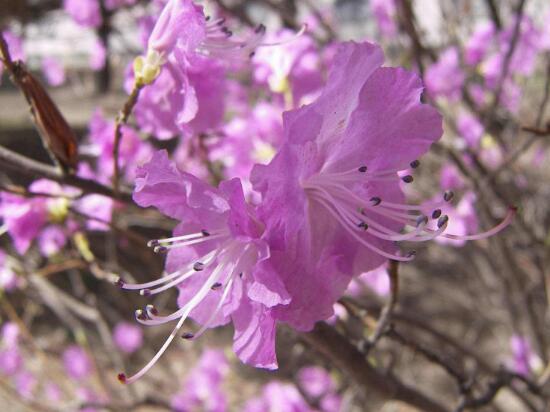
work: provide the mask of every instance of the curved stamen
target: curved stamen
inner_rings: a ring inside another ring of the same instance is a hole
[[[215,235],[205,236],[198,238],[187,240],[180,241],[176,241],[170,244],[163,244],[155,246],[154,250],[156,253],[161,252],[165,252],[171,249],[188,246],[201,243],[212,240],[228,236],[226,233],[220,233]]]
[[[256,47],[267,47],[284,45],[290,43],[294,41],[305,33],[308,27],[308,26],[305,22],[301,27],[299,31],[295,33],[296,34],[288,39],[287,39],[276,42],[268,43],[261,43]]]
[[[348,233],[362,244],[371,250],[389,259],[401,261],[409,261],[413,260],[414,256],[400,256],[393,254],[387,252],[371,244],[366,240],[361,237],[352,229],[346,223],[342,218],[337,211],[333,210],[332,205],[321,198],[317,200],[330,212],[343,227]]]
[[[173,279],[181,275],[181,272],[185,269],[191,269],[194,263],[190,263],[183,268],[172,273],[168,275],[152,281],[144,283],[136,284],[128,284],[123,282],[119,285],[122,289],[129,290],[139,290],[151,288],[164,283],[168,282]],[[211,263],[215,257],[217,251],[212,251],[200,258],[205,265]]]
[[[235,278],[235,270],[226,285],[224,289],[221,297],[215,309],[211,315],[208,319],[202,326],[193,336],[191,339],[196,339],[199,337],[209,328],[213,321],[219,313],[231,289],[233,282]]]
[[[497,225],[487,231],[476,234],[470,235],[463,235],[443,234],[442,237],[455,240],[463,240],[463,241],[484,239],[492,236],[498,233],[507,227],[512,221],[514,217],[517,212],[517,208],[513,207],[510,207],[506,215],[502,221]]]
[[[217,280],[219,274],[226,265],[228,261],[224,261],[214,270],[212,274],[193,298],[181,309],[177,311],[178,316],[173,319],[180,319],[162,346],[152,359],[138,372],[128,379],[124,374],[119,374],[119,379],[121,382],[129,384],[136,381],[146,373],[158,360],[166,350],[183,325],[189,314],[206,296],[212,286]],[[146,324],[153,324],[154,320]],[[154,324],[159,324],[165,322],[155,323]],[[157,318],[155,315],[153,319]],[[170,316],[165,318],[170,318]]]

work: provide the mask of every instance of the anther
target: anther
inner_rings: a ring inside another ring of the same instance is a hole
[[[158,311],[154,305],[150,304],[149,303],[146,307],[146,311],[154,316],[156,316],[158,315]]]
[[[422,224],[426,224],[428,221],[428,217],[424,215],[422,215],[418,217],[416,221],[416,226],[418,227],[422,225]]]
[[[222,284],[223,283],[217,282],[216,283],[212,285],[211,289],[213,290],[217,290],[217,289],[221,288]]]
[[[357,226],[362,229],[366,231],[369,227],[367,223],[363,221],[361,222],[357,225]]]
[[[412,257],[416,256],[417,252],[414,250],[411,251],[407,253],[407,257]]]
[[[225,18],[221,18],[217,23],[218,26],[222,26],[225,22]]]
[[[144,311],[140,309],[139,309],[135,311],[135,315],[136,319],[144,321],[147,320],[147,317]]]
[[[443,196],[444,201],[449,202],[454,197],[454,193],[453,192],[449,190],[450,191],[446,191]]]
[[[360,173],[364,173],[367,172],[368,169],[367,166],[362,166],[358,168],[358,170]]]
[[[373,206],[376,206],[380,204],[382,200],[378,197],[372,197],[370,200]]]
[[[190,340],[194,338],[194,334],[192,333],[186,332],[188,333],[184,333],[182,336],[183,339]]]
[[[139,292],[141,296],[147,297],[151,295],[151,290],[149,289],[141,289],[143,290],[139,290],[141,291]]]
[[[193,266],[193,269],[196,271],[202,271],[204,268],[204,263],[200,262],[195,262]]]
[[[123,384],[126,384],[126,379],[127,379],[125,374],[123,373],[119,373],[117,376],[119,382]]]
[[[402,181],[406,183],[410,183],[413,182],[414,179],[413,176],[409,175],[405,175],[407,176],[402,177]]]
[[[420,162],[419,160],[415,160],[410,163],[410,167],[414,169],[418,168],[420,166]]]
[[[158,246],[160,244],[158,240],[150,240],[149,242],[148,240],[147,247],[151,247]]]
[[[265,25],[261,24],[260,24],[256,27],[255,32],[256,33],[258,34],[264,32],[266,29]]]
[[[210,15],[206,16],[205,17],[205,21],[208,21],[206,22],[210,21],[211,17]]]
[[[156,253],[165,253],[169,250],[164,246],[155,246],[153,250],[155,254]]]
[[[123,280],[119,277],[114,283],[114,285],[120,288],[123,288],[125,284]]]
[[[432,219],[437,219],[441,216],[442,212],[441,209],[435,209],[432,213]]]
[[[449,219],[447,215],[442,215],[438,220],[437,224],[438,228],[440,228],[445,225],[448,221]]]
[[[241,278],[241,280],[243,276],[243,272],[242,272],[240,273],[239,274],[239,278]]]
[[[202,231],[201,229],[201,234],[205,237],[206,237],[210,236],[210,232],[207,232],[209,231],[203,229]]]
[[[249,59],[250,57],[252,59],[255,55],[256,54],[254,50],[253,53],[252,51],[249,55]]]

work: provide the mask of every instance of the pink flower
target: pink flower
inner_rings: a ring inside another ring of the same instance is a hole
[[[458,169],[454,164],[450,163],[445,163],[442,168],[440,172],[440,187],[444,190],[455,189],[459,189],[465,187],[465,183],[463,178]]]
[[[154,295],[172,287],[179,287],[179,310],[167,316],[160,316],[152,305],[148,305],[145,311],[136,311],[136,319],[144,325],[157,325],[177,320],[177,325],[157,355],[137,374],[128,379],[122,374],[119,379],[129,383],[139,378],[156,362],[179,331],[189,316],[202,325],[196,333],[184,333],[186,339],[196,339],[209,328],[233,322],[235,330],[234,341],[234,350],[242,361],[258,367],[273,369],[277,366],[274,347],[275,323],[270,311],[274,306],[288,303],[290,297],[267,261],[270,255],[267,242],[262,239],[263,225],[256,217],[254,209],[245,202],[241,185],[238,179],[222,182],[218,188],[212,187],[189,174],[181,172],[169,160],[166,152],[162,151],[155,154],[151,160],[139,170],[133,199],[142,207],[154,206],[166,215],[182,222],[174,229],[174,237],[151,241],[150,245],[157,252],[168,252],[166,270],[169,274],[157,280],[136,285],[117,282],[125,290],[140,290],[144,296]]]
[[[0,216],[3,218],[5,227],[12,238],[16,249],[18,253],[23,254],[27,251],[31,244],[38,236],[41,231],[48,223],[48,221],[56,218],[63,214],[66,208],[66,203],[64,199],[52,197],[43,197],[39,196],[32,198],[26,198],[13,194],[4,192],[0,192]],[[57,183],[44,179],[39,179],[29,186],[29,192],[50,194],[51,195],[63,195],[63,190]]]
[[[460,135],[465,141],[468,147],[473,148],[477,148],[479,144],[481,138],[484,133],[484,129],[483,126],[475,116],[471,114],[463,112],[459,116],[457,120],[457,128]]]
[[[92,47],[91,53],[89,59],[89,63],[91,70],[98,71],[104,68],[107,60],[107,51],[104,44],[100,39],[96,39]]]
[[[86,27],[99,27],[101,24],[101,12],[98,0],[63,0],[63,6],[65,10],[73,19],[79,25]]]
[[[493,22],[487,21],[477,25],[474,31],[465,44],[465,62],[470,65],[476,65],[484,58],[488,50],[495,35],[495,28]]]
[[[171,405],[172,409],[179,412],[185,412],[191,410],[198,410],[212,412],[225,412],[227,409],[227,402],[226,397],[222,390],[222,386],[223,380],[229,369],[229,365],[223,352],[219,350],[207,349],[202,354],[198,363],[189,373],[180,391],[172,398]]]
[[[510,363],[510,367],[514,372],[526,377],[543,365],[540,359],[532,349],[528,338],[520,335],[513,335],[510,341],[510,345],[512,352],[512,359]]]
[[[389,275],[385,264],[373,270],[360,275],[358,279],[364,283],[379,296],[387,296],[390,291],[390,284]]]
[[[261,396],[250,400],[246,403],[242,411],[246,412],[286,411],[299,412],[313,412],[312,410],[302,397],[299,391],[293,385],[286,383],[282,383],[277,381],[273,381],[264,386]]]
[[[136,351],[142,345],[143,339],[143,334],[141,329],[135,325],[125,322],[119,322],[115,327],[113,333],[113,338],[115,343],[120,350],[126,353],[132,353]]]
[[[15,376],[15,386],[18,393],[22,398],[26,399],[30,399],[33,397],[33,393],[36,387],[38,382],[35,376],[31,372],[27,371],[22,371]]]
[[[420,103],[421,81],[415,74],[401,69],[381,67],[383,56],[380,48],[371,44],[350,42],[341,45],[321,96],[311,104],[284,114],[285,143],[268,166],[255,166],[251,178],[254,188],[264,195],[258,213],[266,223],[266,238],[270,240],[272,264],[281,277],[292,299],[289,305],[277,307],[274,311],[275,318],[288,322],[297,329],[309,330],[316,321],[330,317],[334,302],[342,295],[352,276],[374,269],[389,259],[411,261],[415,253],[400,254],[395,241],[421,242],[442,236],[454,239],[458,236],[445,233],[449,219],[439,208],[453,197],[447,192],[440,201],[432,203],[430,215],[423,214],[424,206],[406,205],[400,184],[413,182],[408,170],[419,166],[417,159],[442,135],[442,118],[432,107]],[[481,238],[497,232],[511,222],[514,212],[510,211],[503,223],[483,234],[459,237],[464,240]]]
[[[3,375],[8,376],[12,376],[21,370],[23,363],[23,359],[18,348],[13,346],[13,348],[0,349],[0,371]]]
[[[224,19],[211,20],[205,17],[202,7],[195,4],[190,0],[169,0],[164,7],[149,36],[146,54],[137,58],[133,66],[133,83],[150,86],[143,92],[135,114],[141,127],[149,130],[161,138],[170,138],[179,132],[188,133],[199,133],[216,128],[221,122],[224,111],[225,71],[226,63],[248,59],[250,54],[259,43],[265,31],[261,25],[249,39],[239,40],[233,39],[232,33],[224,24]],[[148,28],[145,23],[141,28]]]
[[[65,81],[65,72],[63,66],[58,59],[51,57],[47,57],[42,60],[42,70],[44,74],[49,85],[54,87],[62,85]]]
[[[62,357],[65,370],[68,376],[77,380],[82,380],[88,378],[92,374],[93,370],[92,362],[85,350],[77,345],[72,345],[65,350]]]
[[[382,35],[390,38],[395,36],[397,33],[397,13],[396,0],[371,0],[370,5],[370,9],[376,20],[377,25]]]
[[[443,97],[455,101],[460,98],[465,77],[460,65],[458,50],[454,47],[450,47],[440,55],[438,61],[428,68],[425,75],[425,82],[428,93],[434,97]]]
[[[266,40],[274,43],[281,42],[280,46],[259,48],[254,55],[253,60],[255,80],[261,84],[267,84],[272,92],[284,94],[288,101],[289,92],[292,98],[291,107],[297,107],[301,105],[304,99],[320,90],[322,83],[319,54],[312,39],[305,34],[295,39],[295,34],[286,28],[275,35],[267,36]]]

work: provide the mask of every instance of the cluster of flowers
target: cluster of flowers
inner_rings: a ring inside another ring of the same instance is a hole
[[[274,410],[304,412],[336,412],[341,410],[342,399],[337,391],[337,387],[333,379],[323,368],[315,366],[308,366],[299,370],[296,377],[298,387],[290,383],[286,383],[276,380],[271,381],[264,386],[260,396],[250,399],[240,409],[247,412],[260,412]],[[196,365],[187,373],[187,377],[183,382],[181,391],[172,397],[171,407],[174,411],[181,412],[192,410],[202,410],[210,412],[224,412],[229,409],[229,402],[224,390],[224,380],[229,370],[229,362],[222,351],[215,349],[206,349],[202,354]],[[313,409],[312,404],[318,406]]]
[[[57,372],[53,371],[45,376],[30,368],[31,362],[27,362],[28,356],[25,356],[20,329],[16,323],[7,322],[2,325],[0,345],[0,376],[13,381],[15,389],[22,398],[27,400],[40,399],[45,400],[47,406],[55,406],[65,399],[70,399],[81,404],[101,404],[107,402],[105,395],[101,394],[95,389],[92,381],[95,374],[94,364],[88,353],[81,345],[71,345],[66,347],[61,356],[63,367],[64,376],[74,382],[78,383],[74,393],[67,393],[73,389],[61,384]],[[130,354],[137,350],[142,344],[142,330],[134,325],[122,322],[116,325],[113,331],[113,339],[116,346],[122,353]],[[78,409],[87,412],[93,412],[99,410],[92,407],[84,407]]]
[[[306,85],[299,78],[309,71],[319,73],[319,63],[302,53],[269,50],[261,27],[246,40],[234,40],[222,21],[205,18],[202,8],[189,1],[168,1],[151,31],[144,56],[137,59],[134,65],[133,87],[146,85],[135,115],[142,130],[150,126],[153,134],[171,136],[177,133],[189,136],[210,132],[222,121],[216,104],[223,104],[222,92],[231,88],[221,74],[252,57],[255,76],[281,97],[285,109],[280,139],[269,142],[276,155],[264,165],[249,154],[243,162],[239,152],[226,172],[237,176],[214,187],[193,174],[181,171],[163,150],[137,170],[134,201],[144,207],[154,206],[167,216],[180,221],[171,238],[152,240],[149,244],[156,253],[167,253],[165,277],[139,285],[117,281],[120,287],[149,297],[176,286],[179,291],[179,310],[163,317],[152,304],[136,312],[137,321],[145,325],[157,325],[174,321],[178,323],[156,356],[140,372],[129,378],[122,373],[119,380],[130,383],[140,378],[158,359],[190,317],[201,325],[197,331],[183,333],[184,339],[196,339],[208,329],[232,322],[235,329],[234,351],[244,363],[268,369],[276,368],[275,325],[282,321],[301,331],[310,330],[317,321],[329,318],[352,278],[379,267],[389,259],[405,262],[413,259],[415,252],[400,253],[396,241],[423,242],[437,237],[462,241],[490,236],[508,225],[514,215],[512,208],[500,225],[484,233],[460,236],[446,232],[450,220],[444,209],[452,197],[451,191],[421,205],[405,204],[402,186],[414,181],[411,174],[419,165],[418,159],[442,134],[441,117],[434,108],[419,102],[423,87],[417,75],[402,69],[381,67],[384,60],[381,49],[374,44],[346,42],[334,46],[327,61],[332,62],[324,88],[316,80]],[[231,131],[223,143],[250,152],[248,117],[236,116],[226,129]],[[172,129],[160,127],[158,122],[167,119]],[[272,64],[262,65],[261,55],[268,56]],[[307,41],[297,47],[311,48]],[[304,87],[291,87],[293,80]]]
[[[147,326],[178,322],[166,342],[152,360],[133,377],[119,376],[121,381],[130,383],[144,375],[178,334],[193,341],[210,328],[234,323],[234,352],[247,364],[275,370],[275,327],[282,321],[301,331],[311,330],[316,322],[332,317],[335,304],[355,277],[382,267],[391,260],[405,262],[413,260],[416,252],[401,253],[397,242],[452,241],[457,244],[494,235],[509,224],[515,212],[511,208],[502,222],[487,232],[471,235],[477,227],[470,193],[464,196],[456,209],[449,205],[454,193],[447,191],[417,206],[405,203],[404,186],[411,183],[420,158],[442,135],[442,118],[434,108],[420,102],[423,86],[417,74],[398,68],[383,67],[384,57],[380,47],[373,44],[349,42],[333,44],[320,51],[308,35],[298,36],[285,30],[268,37],[263,26],[237,36],[225,25],[225,19],[212,19],[192,0],[153,1],[152,14],[140,19],[144,51],[126,71],[126,90],[142,89],[134,113],[139,132],[163,140],[179,137],[172,161],[166,151],[155,151],[132,127],[124,126],[120,159],[127,182],[135,181],[134,201],[142,207],[154,206],[167,216],[179,221],[171,238],[153,240],[148,244],[156,253],[166,253],[166,276],[141,284],[116,283],[122,288],[150,297],[176,286],[180,309],[163,317],[152,304],[136,312],[137,321]],[[66,212],[70,208],[88,217],[88,230],[105,229],[114,208],[123,207],[100,195],[84,196],[48,181],[37,181],[29,191],[48,196],[25,198],[3,192],[0,215],[19,252],[24,253],[37,236],[44,256],[63,248],[66,237],[81,228]],[[81,161],[79,175],[108,183],[112,177],[114,124],[96,112],[91,121],[88,143],[80,152],[96,157],[95,168]],[[66,0],[65,7],[77,21],[96,27],[97,0],[89,0],[91,13],[79,18]],[[233,178],[212,185],[204,181],[218,170]],[[189,317],[201,325],[195,332],[179,332]],[[245,88],[234,76],[249,74],[257,88]],[[391,8],[380,8],[381,23],[396,12]],[[387,294],[387,283],[375,287]],[[427,79],[430,96],[436,93],[429,83]]]

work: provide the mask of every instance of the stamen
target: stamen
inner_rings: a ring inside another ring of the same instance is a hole
[[[378,206],[381,202],[382,201],[381,198],[377,197],[373,197],[370,199],[370,203],[371,202],[373,206]]]
[[[182,334],[182,338],[186,340],[190,340],[194,338],[196,336],[192,333],[189,332]]]
[[[454,194],[451,190],[445,192],[443,197],[445,202],[447,202],[451,201],[454,196]]]
[[[409,261],[413,259],[406,257],[400,256],[389,253],[373,245],[366,240],[361,237],[354,231],[350,228],[339,214],[338,212],[333,209],[333,206],[322,198],[318,198],[319,202],[328,210],[343,227],[348,233],[362,244],[373,251],[381,255],[390,259],[401,261]]]
[[[466,241],[471,240],[478,240],[487,238],[492,236],[498,233],[507,227],[512,221],[518,210],[514,207],[510,207],[505,217],[499,224],[492,228],[484,232],[472,235],[463,235],[443,234],[442,236],[449,239]]]
[[[414,179],[413,176],[409,175],[407,175],[401,178],[404,183],[412,183]]]
[[[410,163],[410,167],[414,169],[418,168],[420,166],[420,162],[419,160],[415,160]]]
[[[440,228],[447,223],[449,219],[447,215],[442,215],[438,220],[437,224],[438,228]]]
[[[362,166],[358,168],[358,170],[360,173],[364,173],[367,172],[368,169],[367,166]]]
[[[257,46],[260,47],[278,46],[290,43],[296,39],[297,38],[303,35],[306,31],[308,27],[308,25],[304,23],[296,34],[290,38],[289,39],[271,43],[262,43]]]
[[[437,209],[433,211],[432,215],[432,219],[437,219],[441,216],[442,212],[441,209]]]
[[[158,360],[166,350],[183,325],[189,314],[204,298],[210,289],[212,285],[216,282],[221,270],[226,266],[227,262],[225,259],[213,272],[212,274],[193,298],[182,308],[176,312],[179,320],[169,336],[166,340],[163,345],[153,358],[138,372],[136,374],[129,378],[124,377],[124,382],[129,384],[136,381],[146,373]],[[148,324],[154,324],[165,323],[163,322],[155,321],[156,317],[153,317],[153,320],[149,321]],[[163,319],[172,320],[172,315]],[[234,270],[234,264],[232,268]]]
[[[135,318],[139,321],[143,321],[147,320],[147,317],[144,311],[140,309],[139,309],[135,311]]]

